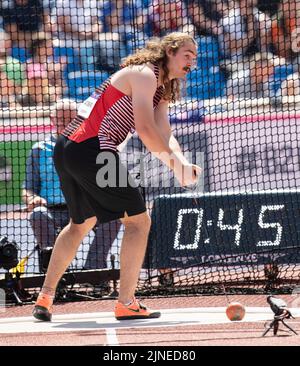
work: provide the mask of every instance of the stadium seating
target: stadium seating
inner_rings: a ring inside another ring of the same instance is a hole
[[[53,48],[54,56],[55,59],[58,59],[60,57],[67,57],[67,63],[66,72],[67,74],[71,72],[79,71],[80,69],[80,58],[78,52],[74,49],[70,47],[64,47],[58,46]]]
[[[205,99],[223,96],[226,81],[224,74],[220,71],[219,64],[219,51],[217,41],[212,37],[201,37],[197,39],[198,47],[198,51],[197,68],[193,70],[188,76],[187,81],[187,97],[193,99]]]
[[[83,100],[89,97],[96,87],[100,85],[110,76],[107,72],[77,71],[75,72],[69,73],[66,81],[68,90],[68,97],[73,98],[77,100]]]
[[[67,74],[71,72],[78,71],[80,70],[80,60],[78,52],[72,48],[68,47],[62,47],[58,46],[53,48],[54,56],[54,57],[57,61],[60,57],[67,57],[67,68],[66,66],[64,78],[66,78]],[[23,63],[29,58],[30,58],[29,52],[25,48],[21,48],[17,46],[13,46],[12,49],[12,57],[17,59]]]
[[[202,59],[204,57],[214,59],[218,59],[219,55],[219,48],[217,40],[213,37],[209,36],[202,36],[195,39],[197,40],[198,48],[198,61]]]
[[[275,93],[279,90],[282,82],[286,79],[288,75],[292,74],[294,72],[293,67],[293,65],[283,64],[285,65],[281,65],[275,66],[274,72],[274,76],[272,81],[271,82],[272,91]]]
[[[28,57],[27,52],[25,48],[21,48],[16,46],[13,46],[12,49],[11,56],[16,59],[23,63],[27,60]]]

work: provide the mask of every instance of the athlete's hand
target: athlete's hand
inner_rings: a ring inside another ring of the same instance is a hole
[[[176,178],[179,182],[182,187],[186,187],[194,185],[199,181],[200,175],[202,171],[202,169],[198,166],[194,164],[183,164],[180,169],[175,169],[174,172]]]

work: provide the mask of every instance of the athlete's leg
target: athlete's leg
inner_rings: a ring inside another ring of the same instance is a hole
[[[120,278],[119,301],[122,303],[127,303],[131,301],[134,295],[139,275],[145,254],[151,222],[149,215],[146,212],[141,214],[135,215],[130,217],[126,216],[121,220],[125,227],[125,230],[121,246],[120,263]]]
[[[49,264],[46,276],[43,287],[42,292],[50,295],[54,295],[58,282],[71,262],[75,256],[77,251],[80,244],[83,239],[94,226],[97,220],[95,216],[87,219],[81,224],[77,224],[73,223],[71,219],[69,224],[61,231],[56,240]]]
[[[115,316],[117,320],[136,319],[156,318],[160,317],[161,313],[157,311],[152,311],[148,309],[137,300],[135,299],[134,295],[139,275],[145,254],[150,226],[150,218],[146,212],[141,214],[125,218],[121,220],[125,227],[124,235],[121,248],[120,271],[120,285],[119,298],[115,307]]]
[[[75,224],[70,219],[70,223],[61,231],[56,240],[49,264],[43,287],[38,297],[33,311],[33,315],[36,319],[44,321],[51,321],[52,315],[52,305],[57,285],[60,279],[71,262],[74,258],[80,244],[83,239],[96,223],[96,217],[92,217],[79,224]]]

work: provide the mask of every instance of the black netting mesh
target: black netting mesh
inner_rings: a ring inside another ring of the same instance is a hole
[[[168,114],[173,132],[187,158],[203,168],[201,180],[193,191],[180,188],[167,168],[149,153],[135,133],[120,153],[135,180],[140,186],[152,219],[148,247],[138,285],[138,291],[145,294],[208,293],[216,294],[228,288],[243,292],[277,290],[288,291],[299,283],[300,170],[299,119],[300,83],[299,78],[300,8],[297,0],[219,0],[179,1],[133,0],[125,1],[81,0],[1,0],[0,7],[0,268],[3,286],[10,287],[9,281],[16,280],[24,287],[40,287],[56,236],[69,223],[69,216],[52,159],[57,130],[74,118],[80,104],[98,87],[119,69],[123,59],[145,45],[152,36],[163,36],[174,31],[186,32],[194,37],[198,46],[197,65],[187,75],[181,100],[170,105]],[[108,290],[117,289],[120,251],[124,228],[117,220],[106,224],[98,223],[84,239],[67,271],[65,282],[69,285]],[[17,244],[17,259],[14,258],[15,248],[13,241]],[[132,242],[132,256],[136,249]]]

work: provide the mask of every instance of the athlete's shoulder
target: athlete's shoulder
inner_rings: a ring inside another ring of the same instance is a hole
[[[146,64],[136,65],[131,65],[126,67],[129,76],[135,79],[141,79],[145,81],[151,81],[151,80],[156,82],[157,79],[154,70],[154,65],[150,63],[144,63]]]

